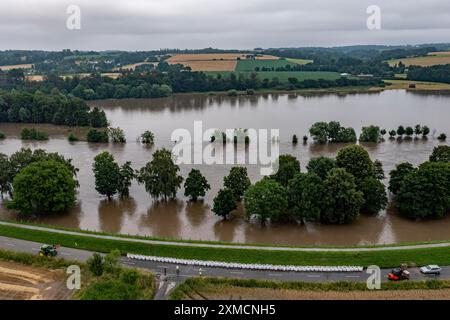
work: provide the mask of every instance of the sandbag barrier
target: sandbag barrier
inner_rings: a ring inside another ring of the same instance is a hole
[[[234,263],[211,261],[197,260],[181,259],[161,257],[132,254],[127,254],[127,258],[142,261],[148,261],[182,265],[205,267],[233,269],[259,270],[270,271],[297,272],[362,272],[364,268],[360,266],[295,266],[289,265],[285,266],[281,265],[257,264],[252,264]]]

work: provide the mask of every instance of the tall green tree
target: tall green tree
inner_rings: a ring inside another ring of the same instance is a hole
[[[109,200],[118,192],[120,185],[120,169],[113,156],[113,155],[106,151],[97,155],[94,159],[93,170],[95,178],[95,189],[101,194],[107,196]]]
[[[247,168],[243,167],[232,167],[228,176],[224,177],[224,186],[233,192],[233,194],[236,200],[240,200],[243,196],[246,190],[250,187],[251,183],[247,173]]]
[[[429,160],[432,162],[450,162],[450,146],[444,145],[439,145],[434,148],[432,153],[430,156]]]
[[[450,212],[450,163],[438,162],[427,162],[419,166],[417,170],[405,176],[404,180],[394,198],[394,203],[400,214],[413,219],[424,218],[438,218],[442,217]]]
[[[202,175],[200,171],[193,168],[188,175],[184,185],[185,190],[184,194],[186,197],[190,197],[191,200],[196,201],[200,197],[204,197],[207,191],[211,188],[206,178]]]
[[[220,190],[219,191],[216,197],[214,198],[212,211],[217,215],[223,218],[223,219],[227,219],[228,215],[234,210],[238,207],[237,206],[233,192],[229,189],[225,188]]]
[[[11,195],[12,189],[12,179],[13,173],[12,169],[11,164],[7,155],[0,153],[0,197],[3,198],[3,195],[7,193]]]
[[[386,208],[388,201],[385,185],[380,181],[374,177],[367,177],[363,182],[360,190],[363,194],[364,198],[364,204],[362,210],[367,213],[375,214],[382,210]]]
[[[245,211],[248,218],[255,216],[259,218],[263,225],[269,218],[272,221],[277,221],[287,217],[287,209],[288,205],[287,198],[286,189],[281,186],[276,180],[265,178],[253,185],[245,192],[244,201]]]
[[[324,208],[321,217],[321,222],[329,224],[344,224],[352,222],[358,217],[360,210],[364,203],[363,193],[357,190],[357,188],[354,177],[343,168],[337,168],[331,170],[325,181],[325,195],[323,199]]]
[[[73,177],[72,172],[63,164],[54,160],[45,160],[31,163],[23,169],[14,177],[13,184],[13,200],[7,203],[8,208],[19,210],[22,214],[37,214],[63,212],[74,206],[76,201],[75,190],[77,186],[77,182]]]
[[[369,177],[374,175],[374,165],[370,158],[368,152],[362,147],[358,145],[352,145],[343,148],[339,151],[336,160],[337,166],[344,169],[355,177],[356,184],[359,185],[363,182],[365,178]]]
[[[180,170],[179,166],[174,163],[171,151],[165,149],[161,149],[154,152],[152,161],[148,162],[145,167],[141,168],[138,174],[138,182],[144,184],[147,192],[155,199],[162,198],[166,201],[170,198],[175,198],[177,191],[180,187],[184,179],[178,174]]]
[[[400,189],[404,182],[406,176],[416,171],[417,170],[411,163],[405,162],[406,163],[401,163],[397,165],[395,169],[393,169],[390,173],[389,190],[391,193],[395,195]]]
[[[276,166],[278,169],[272,177],[275,180],[283,186],[286,187],[291,179],[297,174],[300,173],[300,163],[297,158],[291,155],[280,155],[276,164]]]
[[[318,157],[310,160],[307,166],[308,173],[313,173],[320,177],[320,178],[324,180],[330,171],[334,168],[336,168],[336,162],[334,159],[322,156]]]
[[[118,192],[120,196],[120,197],[124,198],[129,196],[129,189],[132,183],[132,182],[136,177],[136,176],[135,172],[131,166],[131,162],[127,161],[120,167],[119,174],[119,179]]]
[[[307,174],[299,173],[290,181],[287,189],[287,193],[289,209],[295,218],[301,221],[319,221],[322,211],[323,206],[322,202],[324,195],[324,182],[317,174],[308,172]]]

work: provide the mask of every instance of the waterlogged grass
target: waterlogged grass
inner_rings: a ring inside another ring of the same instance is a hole
[[[271,264],[280,265],[320,265],[324,266],[347,265],[369,266],[374,264],[384,268],[397,266],[403,263],[410,265],[423,265],[433,263],[443,265],[450,265],[450,247],[407,250],[373,251],[369,252],[332,252],[328,251],[318,252],[288,251],[279,250],[275,251],[252,249],[197,247],[139,243],[122,240],[110,240],[83,236],[62,234],[45,231],[31,230],[15,227],[0,225],[0,235],[8,237],[44,243],[59,244],[65,247],[75,248],[107,253],[117,248],[123,254],[130,253],[157,256],[190,259],[208,260],[230,262]]]
[[[220,292],[221,289],[234,287],[241,288],[256,288],[278,290],[317,291],[327,292],[330,291],[342,292],[357,291],[370,291],[367,287],[366,283],[362,282],[283,282],[249,279],[202,278],[189,278],[172,292],[169,299],[174,300],[182,300],[188,298],[201,292]],[[381,290],[423,290],[446,289],[450,288],[450,281],[446,280],[430,280],[428,281],[383,282],[381,285]]]

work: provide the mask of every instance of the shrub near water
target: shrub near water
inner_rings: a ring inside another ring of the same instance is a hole
[[[32,129],[24,128],[21,132],[21,139],[24,140],[36,140],[40,141],[47,140],[49,139],[48,134],[44,132],[41,132],[33,128]]]

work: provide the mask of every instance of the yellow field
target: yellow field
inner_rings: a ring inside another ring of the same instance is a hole
[[[429,66],[438,65],[450,64],[450,52],[435,52],[435,53],[427,55],[428,56],[410,58],[406,58],[391,60],[388,61],[389,65],[393,66],[397,65],[400,61],[407,66],[416,65],[425,67]]]
[[[313,62],[313,60],[301,59],[287,58],[286,60],[290,62],[291,62],[302,65],[308,64]]]
[[[138,63],[132,64],[121,66],[123,67],[117,67],[113,69],[114,71],[125,70],[129,70],[134,71],[138,66],[150,64],[148,65],[155,65],[158,63],[152,62],[140,62]]]
[[[170,64],[182,64],[190,67],[194,71],[234,71],[236,67],[238,59],[243,60],[247,60],[247,54],[223,53],[219,54],[181,54],[175,55],[166,60]],[[279,58],[274,56],[266,55],[256,56],[256,60],[278,60]]]
[[[10,65],[0,66],[0,70],[5,71],[11,70],[14,69],[29,69],[33,68],[33,64],[19,64],[15,65]]]

